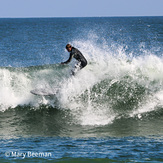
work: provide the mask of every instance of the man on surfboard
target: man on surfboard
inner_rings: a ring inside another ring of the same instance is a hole
[[[71,58],[75,58],[78,62],[75,66],[75,68],[72,72],[72,75],[76,75],[74,74],[79,70],[80,70],[86,66],[87,65],[87,61],[81,52],[77,49],[73,47],[69,44],[67,44],[66,47],[67,51],[70,52],[70,55],[68,60],[64,62],[60,63],[63,64],[67,64],[73,59]]]

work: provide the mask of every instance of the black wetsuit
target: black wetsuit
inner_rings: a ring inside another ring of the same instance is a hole
[[[80,51],[77,49],[73,47],[72,48],[72,49],[70,53],[70,56],[68,60],[64,62],[66,64],[68,63],[73,59],[71,58],[75,58],[78,62],[75,67],[77,68],[78,67],[81,69],[85,67],[87,65],[87,61]],[[71,72],[74,74],[75,71]]]

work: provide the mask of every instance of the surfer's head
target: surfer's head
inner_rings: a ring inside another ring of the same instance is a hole
[[[66,47],[67,51],[70,52],[71,52],[72,48],[73,47],[69,44],[67,44]]]

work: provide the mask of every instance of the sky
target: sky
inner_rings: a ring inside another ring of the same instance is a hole
[[[163,16],[163,0],[0,0],[0,18],[13,18],[40,17],[100,17],[105,16],[103,17],[124,16]]]

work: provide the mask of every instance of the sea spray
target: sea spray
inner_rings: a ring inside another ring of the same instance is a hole
[[[117,47],[117,49],[112,51],[105,43],[100,47],[92,41],[85,42],[77,40],[72,43],[79,48],[88,60],[88,65],[74,76],[70,76],[70,72],[73,67],[72,65],[68,66],[63,66],[58,64],[50,65],[26,67],[27,68],[0,68],[1,86],[1,111],[11,107],[13,108],[20,105],[30,105],[32,108],[43,104],[57,107],[59,109],[64,109],[69,110],[74,120],[71,122],[73,123],[85,125],[105,125],[113,122],[117,117],[126,116],[132,116],[138,114],[142,114],[157,109],[158,106],[162,105],[162,98],[159,98],[159,93],[163,88],[163,77],[159,74],[163,74],[162,69],[163,63],[162,58],[152,54],[130,58],[132,55],[125,54],[125,52],[121,46]],[[31,95],[30,91],[35,88],[39,89],[58,89],[58,93],[52,98]],[[144,108],[147,103],[151,103],[150,107]]]

